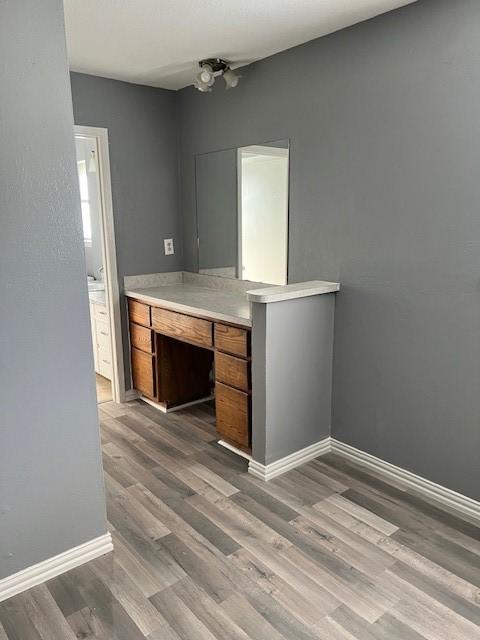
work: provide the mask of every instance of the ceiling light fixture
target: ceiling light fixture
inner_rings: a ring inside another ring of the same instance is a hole
[[[210,92],[217,76],[223,76],[227,89],[233,88],[237,86],[240,78],[229,66],[227,62],[219,58],[209,58],[199,62],[200,71],[197,75],[194,85],[200,92]]]

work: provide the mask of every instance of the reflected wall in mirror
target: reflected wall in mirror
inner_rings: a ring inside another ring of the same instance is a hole
[[[276,284],[287,284],[289,141],[284,140],[219,151],[196,156],[196,200],[199,273]]]

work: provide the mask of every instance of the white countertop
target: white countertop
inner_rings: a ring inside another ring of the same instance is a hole
[[[222,290],[179,283],[155,287],[129,289],[124,292],[125,296],[131,297],[151,305],[156,305],[176,311],[248,327],[251,327],[251,315],[250,304],[245,294],[229,292]]]
[[[340,284],[332,282],[315,280],[305,282],[280,286],[272,286],[260,289],[251,290],[246,293],[249,301],[257,303],[269,303],[292,299],[305,297],[335,292],[340,289]]]

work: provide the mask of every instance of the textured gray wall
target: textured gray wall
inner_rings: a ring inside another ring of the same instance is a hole
[[[314,444],[330,435],[331,415],[333,340],[335,294],[326,294],[267,304],[253,304],[252,361],[252,451],[254,459],[263,464],[269,464],[308,446]]]
[[[65,46],[62,0],[24,0],[0,5],[0,59],[9,63],[0,65],[0,114],[2,145],[0,157],[0,300],[0,579],[107,532],[98,425],[79,197],[75,161],[72,109]]]
[[[422,0],[414,4],[246,67],[239,88],[226,93],[220,85],[210,94],[201,94],[190,87],[180,92],[181,140],[181,208],[183,213],[185,266],[196,268],[194,236],[194,154],[270,140],[291,138],[289,278],[292,282],[317,278],[342,282],[336,305],[334,361],[333,436],[469,496],[479,499],[480,401],[480,183],[479,106],[480,4],[477,0]]]
[[[237,149],[230,149],[211,154],[198,155],[196,159],[196,204],[198,225],[199,249],[199,269],[206,269],[224,267],[237,267],[238,237],[237,229],[238,225],[237,210]]]

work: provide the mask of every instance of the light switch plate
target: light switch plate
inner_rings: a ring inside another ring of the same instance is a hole
[[[174,243],[173,239],[164,239],[164,249],[165,255],[173,255],[174,253]]]

